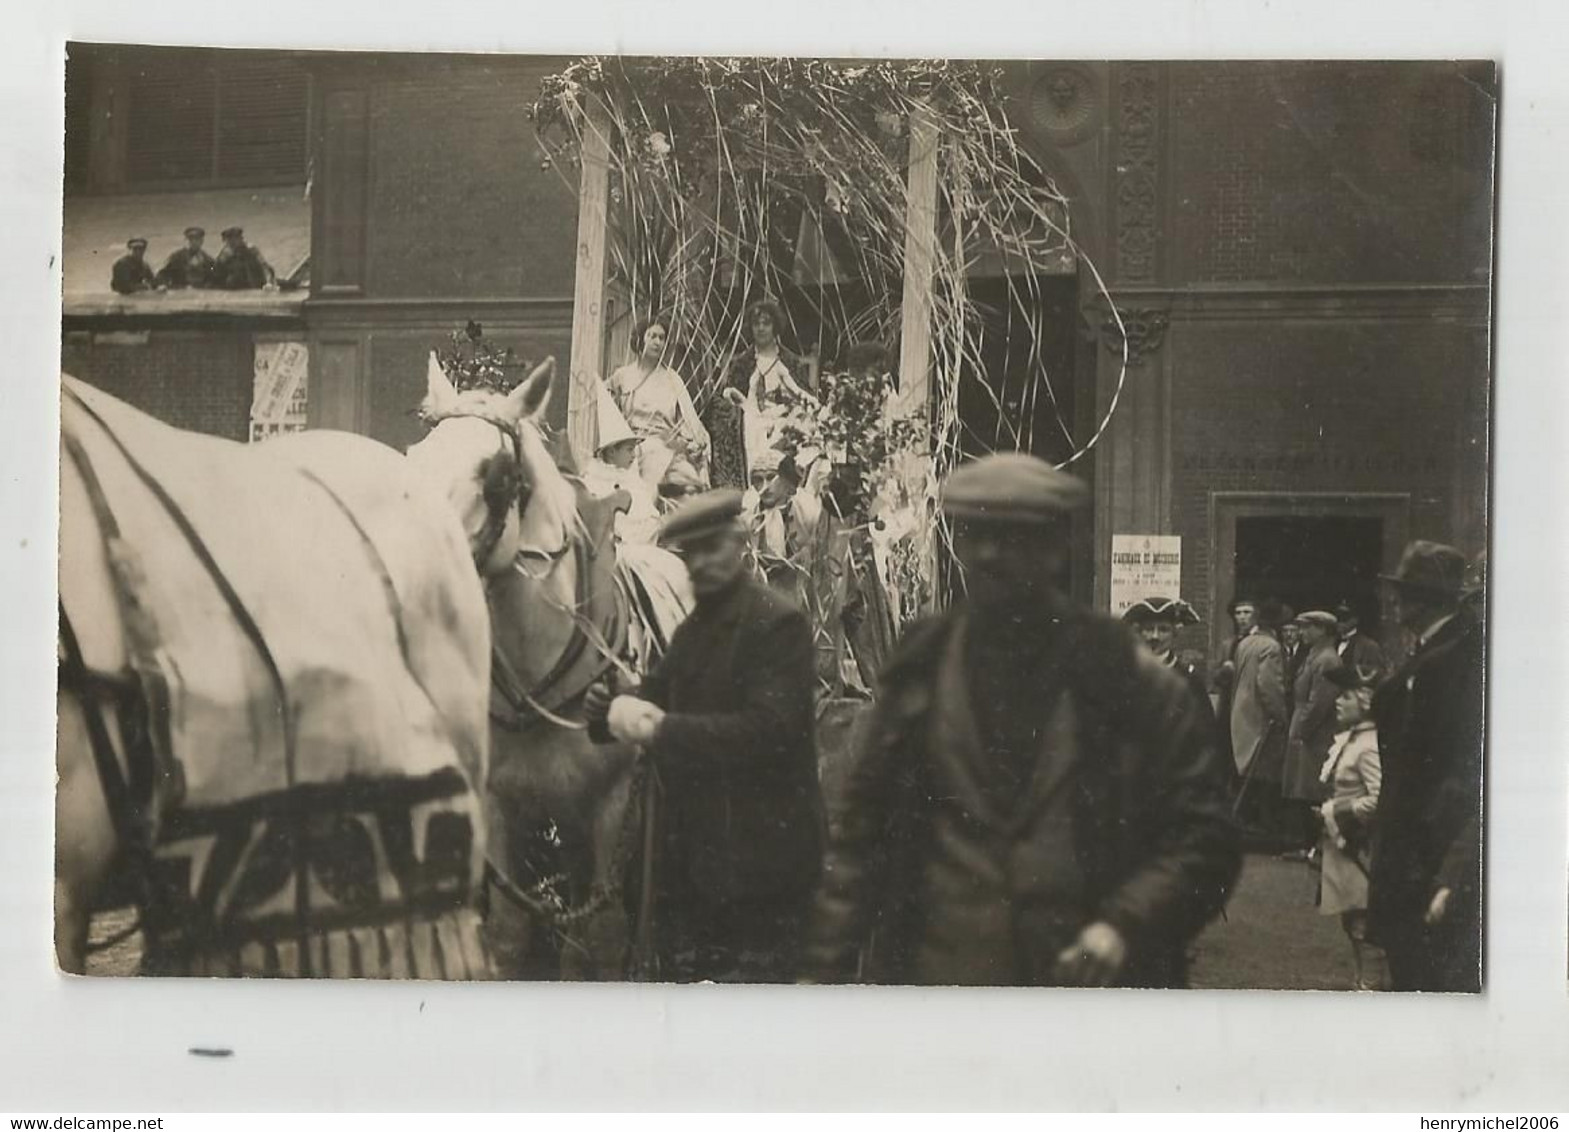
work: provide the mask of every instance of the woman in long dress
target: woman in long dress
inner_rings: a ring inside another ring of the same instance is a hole
[[[750,344],[734,355],[727,369],[724,383],[728,402],[739,405],[742,415],[746,468],[726,468],[727,481],[740,485],[750,482],[750,465],[764,449],[775,448],[779,433],[790,421],[810,416],[818,407],[818,400],[804,388],[807,371],[806,362],[782,346],[778,335],[784,324],[783,313],[776,303],[766,299],[752,304],[745,315]]]
[[[613,372],[605,385],[631,430],[642,439],[639,470],[649,482],[657,486],[670,482],[707,484],[710,441],[682,377],[662,362],[668,341],[668,327],[656,318],[635,326],[631,343],[638,357]]]

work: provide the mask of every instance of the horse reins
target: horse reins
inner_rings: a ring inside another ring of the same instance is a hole
[[[140,482],[160,504],[223,598],[244,637],[251,643],[267,675],[279,705],[286,779],[291,787],[298,781],[296,715],[285,679],[261,629],[188,516],[157,478],[135,457],[126,444],[92,406],[68,388],[63,391],[103,433]],[[81,443],[62,429],[63,445],[81,473],[104,541],[118,604],[126,621],[128,647],[152,629],[138,620],[150,616],[142,606],[127,574],[133,567],[101,483]],[[129,648],[133,682],[140,697],[147,698],[151,725],[169,727],[170,715],[169,693],[156,663],[140,655],[148,645]],[[306,839],[302,819],[291,820],[291,845],[295,868],[304,876]],[[296,884],[295,912],[302,929],[311,914],[309,884]],[[312,964],[303,934],[300,940],[301,967],[309,976]],[[94,747],[107,738],[106,728],[94,736],[93,711],[88,711],[88,726]],[[167,769],[179,790],[179,764],[171,761]],[[153,774],[157,774],[156,751],[149,734],[146,750],[153,759]],[[62,639],[70,627],[61,604]],[[103,780],[107,796],[118,788],[108,779]],[[101,777],[104,759],[95,749]]]

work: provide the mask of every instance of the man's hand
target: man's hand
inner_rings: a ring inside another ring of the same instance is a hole
[[[592,725],[604,722],[611,702],[614,697],[614,693],[607,681],[599,681],[590,686],[585,694],[583,702],[583,713],[586,721]]]
[[[627,743],[646,744],[652,740],[665,713],[656,705],[631,695],[620,695],[611,700],[607,713],[607,721],[610,732],[617,739]]]
[[[1425,924],[1430,927],[1435,927],[1441,924],[1447,915],[1447,906],[1451,896],[1451,890],[1447,887],[1441,887],[1434,893],[1424,917]]]
[[[1056,978],[1067,985],[1106,987],[1114,984],[1126,960],[1127,954],[1126,942],[1116,928],[1106,922],[1095,922],[1084,928],[1075,944],[1059,953],[1056,965]]]

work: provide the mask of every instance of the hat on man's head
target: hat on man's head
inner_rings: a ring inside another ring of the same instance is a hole
[[[129,248],[141,247],[145,249],[148,245],[148,242],[144,237],[133,237],[127,240],[126,245]]]
[[[1333,633],[1338,628],[1338,623],[1334,614],[1320,610],[1309,610],[1295,616],[1292,622],[1300,626],[1316,625]]]
[[[1167,621],[1179,626],[1199,623],[1199,616],[1190,604],[1179,598],[1151,597],[1135,603],[1124,612],[1122,619],[1131,624]]]
[[[203,227],[193,225],[184,229],[183,235],[187,238],[205,237],[205,231]]]
[[[1381,579],[1403,589],[1420,591],[1436,597],[1453,599],[1459,597],[1468,564],[1463,554],[1452,546],[1425,540],[1415,540],[1406,547],[1395,574],[1379,574]]]
[[[1089,491],[1083,481],[1033,456],[1016,452],[993,454],[962,465],[949,476],[942,489],[941,503],[944,513],[951,518],[1006,523],[1043,524],[1060,518],[1089,503]]]
[[[761,474],[772,476],[779,473],[785,458],[783,454],[776,448],[765,446],[750,457],[750,471],[753,476]]]
[[[1272,597],[1264,597],[1255,603],[1256,618],[1259,625],[1271,629],[1277,629],[1289,621],[1288,608],[1280,599]]]
[[[1359,616],[1355,608],[1345,599],[1336,604],[1332,611],[1338,621],[1359,620]]]
[[[743,493],[733,488],[718,488],[703,493],[683,503],[666,517],[660,531],[660,542],[667,544],[679,544],[696,540],[733,526],[740,516],[743,508]]]
[[[238,226],[231,226],[222,231],[221,236],[224,240],[233,237],[237,238],[243,236],[243,229]]]
[[[1364,666],[1356,665],[1343,660],[1325,670],[1324,675],[1326,680],[1338,689],[1362,689],[1373,690],[1381,683],[1387,674],[1385,669],[1380,665]]]

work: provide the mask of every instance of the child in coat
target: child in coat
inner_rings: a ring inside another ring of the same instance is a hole
[[[1319,776],[1329,796],[1318,809],[1322,821],[1320,913],[1339,916],[1352,948],[1355,990],[1388,989],[1387,965],[1382,950],[1366,940],[1366,917],[1370,864],[1371,827],[1377,813],[1381,776],[1377,731],[1370,712],[1372,691],[1351,666],[1340,666],[1325,675],[1340,691],[1334,703],[1338,728]]]

